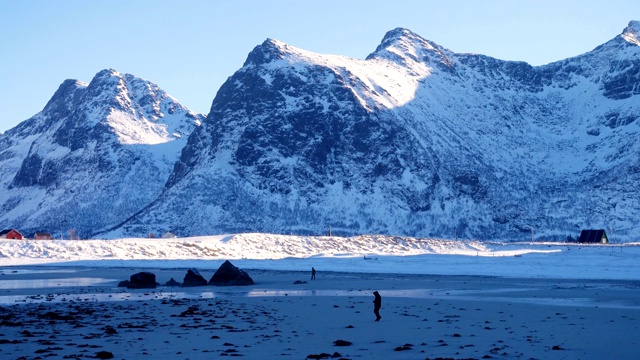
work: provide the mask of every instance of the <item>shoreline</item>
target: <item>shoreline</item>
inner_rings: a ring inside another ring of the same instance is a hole
[[[522,278],[640,279],[640,243],[603,245],[560,243],[509,243],[407,238],[377,235],[365,235],[353,238],[327,237],[306,237],[268,234],[238,234],[163,240],[135,239],[102,240],[0,241],[0,266],[55,266],[68,268],[75,266],[113,268],[120,267],[141,268],[180,268],[217,269],[224,260],[231,260],[238,268],[291,271],[315,268],[341,272],[458,275],[480,275]]]
[[[252,359],[267,358],[303,359],[312,356],[337,353],[346,359],[418,359],[431,358],[478,359],[490,357],[496,359],[595,359],[604,358],[635,359],[639,356],[640,283],[628,280],[521,279],[479,276],[372,274],[318,271],[316,280],[310,280],[310,272],[243,269],[256,281],[256,285],[239,287],[167,288],[129,290],[111,285],[0,290],[0,296],[33,296],[33,301],[0,305],[4,331],[0,338],[0,350],[8,359],[31,358],[45,355],[72,358],[95,357],[98,351],[109,351],[118,359],[163,356],[178,359],[202,359],[214,356],[241,356]],[[111,281],[124,280],[137,271],[130,268],[55,268],[53,273],[26,272],[40,267],[27,266],[24,273],[0,275],[0,282],[16,280],[57,280],[101,276]],[[156,269],[157,281],[163,283],[171,277],[181,282],[185,269]],[[382,296],[381,322],[374,321],[372,290],[378,290]],[[352,342],[351,346],[334,346],[336,340]],[[214,271],[205,270],[200,273],[207,279]],[[307,283],[295,285],[296,279]]]

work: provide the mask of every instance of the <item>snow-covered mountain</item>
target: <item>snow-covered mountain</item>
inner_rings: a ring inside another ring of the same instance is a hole
[[[244,65],[219,90],[206,120],[193,132],[160,197],[150,206],[105,236],[139,235],[151,231],[172,230],[185,236],[244,231],[310,233],[379,233],[417,236],[480,239],[531,239],[532,231],[536,238],[564,240],[569,236],[578,236],[581,228],[606,228],[613,241],[628,241],[640,237],[638,185],[640,181],[640,143],[640,22],[632,21],[619,36],[583,55],[535,68],[523,62],[504,61],[481,55],[455,53],[402,28],[388,32],[377,49],[364,60],[311,53],[270,38],[250,53]]]
[[[28,235],[36,231],[45,231],[57,234],[73,229],[78,236],[87,237],[98,229],[123,221],[155,199],[159,195],[188,136],[204,117],[188,110],[156,85],[128,74],[121,74],[113,70],[103,70],[88,84],[75,80],[65,80],[41,112],[0,136],[0,225],[16,228]]]
[[[109,70],[101,71],[89,85],[73,80],[65,81],[42,112],[0,136],[0,226],[30,232],[40,230],[56,232],[74,228],[80,236],[112,237],[135,236],[171,231],[182,236],[248,232],[351,235],[373,233],[426,237],[509,240],[564,240],[585,228],[606,228],[612,241],[635,241],[640,237],[638,185],[640,181],[640,143],[640,22],[632,20],[619,36],[587,53],[536,68],[523,62],[504,61],[481,55],[456,53],[400,27],[387,33],[378,48],[364,60],[312,53],[269,38],[249,54],[245,63],[219,90],[206,119],[189,111],[150,82]]]

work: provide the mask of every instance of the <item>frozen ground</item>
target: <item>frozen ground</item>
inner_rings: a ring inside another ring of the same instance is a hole
[[[251,359],[280,358],[296,359],[329,357],[353,359],[423,359],[427,358],[482,359],[639,359],[640,288],[637,244],[598,246],[555,244],[511,244],[432,240],[374,236],[344,239],[245,234],[233,236],[162,240],[137,239],[78,241],[0,241],[0,351],[3,359],[69,358],[80,359],[111,354],[117,359],[147,358],[202,359],[224,356],[240,356]],[[207,281],[226,258],[250,274],[256,282],[254,286],[181,288],[161,286],[150,290],[130,290],[116,287],[117,282],[141,270],[152,271],[161,285],[171,278],[182,281],[187,268],[197,268]],[[383,298],[381,322],[374,322],[371,291],[378,290]],[[317,280],[309,280],[311,266],[318,270]],[[335,346],[338,339],[352,343],[347,346]]]

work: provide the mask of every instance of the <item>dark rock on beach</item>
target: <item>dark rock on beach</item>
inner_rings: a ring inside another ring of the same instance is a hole
[[[187,273],[184,278],[182,286],[185,287],[206,286],[207,282],[205,278],[195,269],[188,269]]]
[[[228,260],[223,263],[209,281],[208,285],[225,286],[235,286],[252,285],[255,283],[250,276],[245,272],[241,270],[232,264]]]
[[[342,356],[340,353],[336,352],[332,353],[334,354],[323,353],[319,354],[311,354],[306,357],[306,359],[322,359],[337,358],[341,358]]]
[[[411,344],[404,344],[404,345],[394,348],[394,351],[401,351],[412,350],[413,345]]]
[[[139,272],[131,276],[127,288],[134,289],[141,289],[156,288],[157,284],[156,282],[156,278],[155,274],[148,272]]]
[[[341,340],[338,340],[334,341],[334,346],[351,346],[352,344],[352,342],[339,339]]]
[[[114,357],[113,353],[106,351],[98,351],[100,352],[96,353],[95,358],[102,359],[110,359],[114,358]]]
[[[176,281],[176,280],[172,278],[164,284],[166,285],[164,286],[176,287],[180,287],[182,285],[181,283]]]

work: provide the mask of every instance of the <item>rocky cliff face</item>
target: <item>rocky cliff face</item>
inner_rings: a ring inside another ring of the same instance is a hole
[[[152,83],[127,74],[121,74],[113,70],[104,70],[97,74],[89,85],[72,79],[63,82],[42,112],[0,136],[0,165],[3,191],[0,195],[0,222],[5,226],[18,228],[26,234],[36,231],[47,231],[58,234],[73,228],[77,236],[88,236],[99,229],[124,220],[155,199],[159,194],[189,134],[202,121],[202,116],[192,113]]]
[[[157,226],[192,235],[225,232],[247,231],[325,233],[331,227],[334,233],[377,233],[491,239],[529,239],[534,228],[536,238],[564,240],[569,236],[577,236],[581,228],[606,228],[614,240],[638,239],[640,228],[634,222],[640,206],[634,193],[638,183],[638,118],[640,114],[640,22],[631,22],[621,35],[583,55],[539,67],[520,62],[503,61],[481,55],[454,53],[405,29],[390,30],[376,50],[364,60],[310,53],[270,39],[251,51],[245,64],[220,88],[205,123],[192,134],[159,200],[112,234],[135,234]]]

